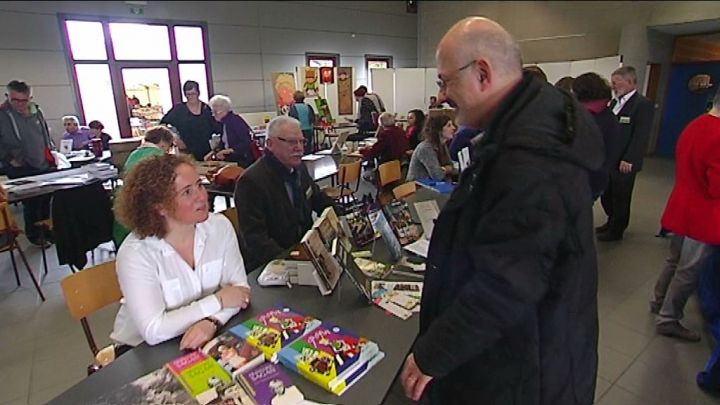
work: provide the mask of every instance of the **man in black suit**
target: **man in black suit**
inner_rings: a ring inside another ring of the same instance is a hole
[[[614,71],[611,78],[612,86],[616,98],[612,100],[610,106],[617,117],[621,128],[621,137],[618,142],[621,146],[622,153],[618,162],[609,162],[610,172],[610,180],[607,188],[601,199],[602,205],[608,217],[607,223],[595,229],[599,232],[596,238],[600,241],[614,241],[621,240],[624,232],[629,223],[632,192],[636,175],[642,168],[643,160],[652,126],[654,107],[652,101],[638,93],[636,86],[637,78],[635,69],[630,66],[625,66]]]
[[[308,173],[302,162],[302,158],[306,141],[301,130],[299,121],[291,117],[279,116],[268,123],[268,137],[265,155],[250,166],[237,183],[234,195],[239,222],[241,248],[246,268],[253,269],[265,264],[298,243],[306,232],[313,225],[312,210],[319,215],[327,207],[332,205],[332,200],[320,190]]]

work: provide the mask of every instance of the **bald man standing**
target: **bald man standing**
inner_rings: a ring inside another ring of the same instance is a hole
[[[457,124],[486,130],[484,138],[475,146],[473,164],[464,172],[460,182],[438,218],[431,240],[422,300],[419,335],[400,376],[407,396],[434,404],[589,404],[593,403],[597,368],[598,317],[597,312],[597,270],[589,173],[600,168],[604,158],[602,136],[590,117],[570,96],[523,72],[519,48],[508,32],[491,20],[472,16],[455,24],[439,43],[436,55],[441,99],[451,99],[457,106]]]

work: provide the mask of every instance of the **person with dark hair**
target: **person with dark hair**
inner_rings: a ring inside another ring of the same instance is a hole
[[[88,126],[94,137],[101,140],[102,144],[103,150],[109,150],[109,143],[112,138],[109,134],[103,132],[105,126],[101,122],[97,120],[92,120],[88,125]]]
[[[615,70],[611,77],[611,82],[616,98],[611,101],[610,107],[616,116],[621,127],[621,134],[618,147],[621,152],[619,161],[610,163],[610,175],[609,184],[601,199],[602,205],[607,216],[607,222],[596,229],[598,233],[597,237],[598,241],[617,241],[622,239],[623,235],[629,224],[632,194],[637,173],[641,171],[652,127],[654,108],[653,102],[642,95],[637,90],[637,77],[635,69],[631,66],[625,66]]]
[[[427,257],[418,333],[399,378],[408,397],[424,404],[485,404],[586,405],[594,402],[598,360],[597,257],[592,226],[593,217],[588,172],[600,169],[603,160],[602,137],[590,116],[569,95],[523,72],[519,45],[501,25],[484,17],[468,17],[456,23],[440,40],[435,53],[440,97],[456,103],[456,119],[460,125],[486,130],[475,150],[475,160],[464,172],[436,220]]]
[[[367,86],[361,85],[353,93],[357,102],[359,103],[357,117],[355,121],[358,126],[358,131],[362,134],[375,131],[377,128],[377,119],[381,113],[386,111],[383,101],[378,94],[368,92]]]
[[[573,83],[575,79],[571,76],[565,76],[558,80],[553,86],[557,88],[572,94],[573,92]]]
[[[595,73],[591,72],[580,75],[573,80],[572,91],[576,98],[593,117],[602,134],[605,148],[605,163],[601,169],[591,173],[590,179],[593,196],[593,200],[597,199],[607,187],[609,179],[610,162],[618,162],[620,158],[619,142],[621,135],[621,129],[616,117],[608,106],[611,96],[611,89],[607,81]]]
[[[250,303],[250,292],[243,258],[239,249],[235,231],[230,221],[222,214],[210,214],[208,208],[208,196],[191,158],[186,156],[164,155],[149,158],[138,164],[126,179],[117,201],[116,213],[123,224],[133,230],[118,251],[116,265],[118,280],[123,296],[110,338],[117,344],[133,347],[144,342],[152,346],[182,335],[179,349],[197,349],[210,340],[227,321]]]
[[[204,157],[210,150],[210,141],[212,134],[222,132],[220,126],[213,118],[212,112],[210,107],[199,99],[200,91],[198,82],[193,81],[186,81],[183,86],[183,92],[188,101],[176,105],[166,113],[159,123],[172,125],[178,132],[180,139],[187,149],[188,152],[197,160],[202,161]]]
[[[537,65],[531,65],[523,68],[522,70],[525,74],[525,72],[529,73],[533,76],[543,81],[543,82],[547,82],[548,81],[547,76],[543,70]]]
[[[51,138],[49,128],[41,110],[36,103],[32,101],[31,88],[25,82],[14,80],[6,85],[6,101],[0,105],[0,168],[10,179],[41,174],[51,171],[56,170],[56,162],[51,152],[56,148]],[[49,196],[44,196],[23,200],[23,210],[26,236],[33,244],[40,245],[40,228],[35,225],[38,221],[49,217]]]
[[[436,96],[430,96],[430,103],[428,107],[428,109],[440,108],[438,101]]]
[[[424,126],[426,117],[423,111],[418,109],[414,109],[409,112],[407,116],[408,124],[406,131],[406,137],[408,141],[408,145],[409,149],[414,150],[421,141],[420,135]]]
[[[454,172],[453,166],[448,149],[447,144],[452,138],[457,128],[450,117],[446,115],[440,115],[429,118],[426,122],[423,131],[423,141],[417,146],[413,152],[410,162],[407,175],[407,180],[425,179],[429,178],[435,180],[443,180],[450,177]]]
[[[303,91],[296,91],[293,95],[294,101],[289,110],[288,115],[298,120],[301,124],[301,129],[306,140],[304,151],[305,154],[309,154],[313,152],[314,148],[313,142],[314,136],[314,132],[315,114],[313,108],[305,103],[305,95]]]

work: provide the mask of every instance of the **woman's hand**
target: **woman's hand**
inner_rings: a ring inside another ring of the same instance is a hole
[[[234,153],[234,149],[230,148],[228,148],[220,151],[216,153],[217,160],[225,160],[226,157],[233,153]]]
[[[215,152],[211,151],[207,153],[203,158],[204,161],[211,161],[216,160],[215,157]]]
[[[184,334],[179,345],[181,350],[188,349],[197,349],[214,337],[216,330],[216,325],[207,319],[203,319],[192,325]]]
[[[219,300],[223,309],[226,308],[237,308],[244,309],[248,307],[250,302],[250,290],[248,287],[238,286],[225,286],[215,293]]]

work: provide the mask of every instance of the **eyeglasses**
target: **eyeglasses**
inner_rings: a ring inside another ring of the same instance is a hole
[[[275,137],[279,140],[282,141],[290,146],[296,146],[294,145],[301,146],[305,146],[307,143],[307,139],[304,138],[300,139],[289,139],[281,137]]]
[[[436,82],[437,86],[438,84],[439,89],[444,90],[447,86],[448,82],[449,82],[453,79],[444,79],[438,75],[438,79]],[[475,63],[475,60],[473,60],[452,72],[453,76],[454,75],[466,69],[471,66]]]
[[[26,103],[30,101],[30,98],[24,98],[20,99],[20,98],[11,97],[10,100],[11,102],[22,103]]]

